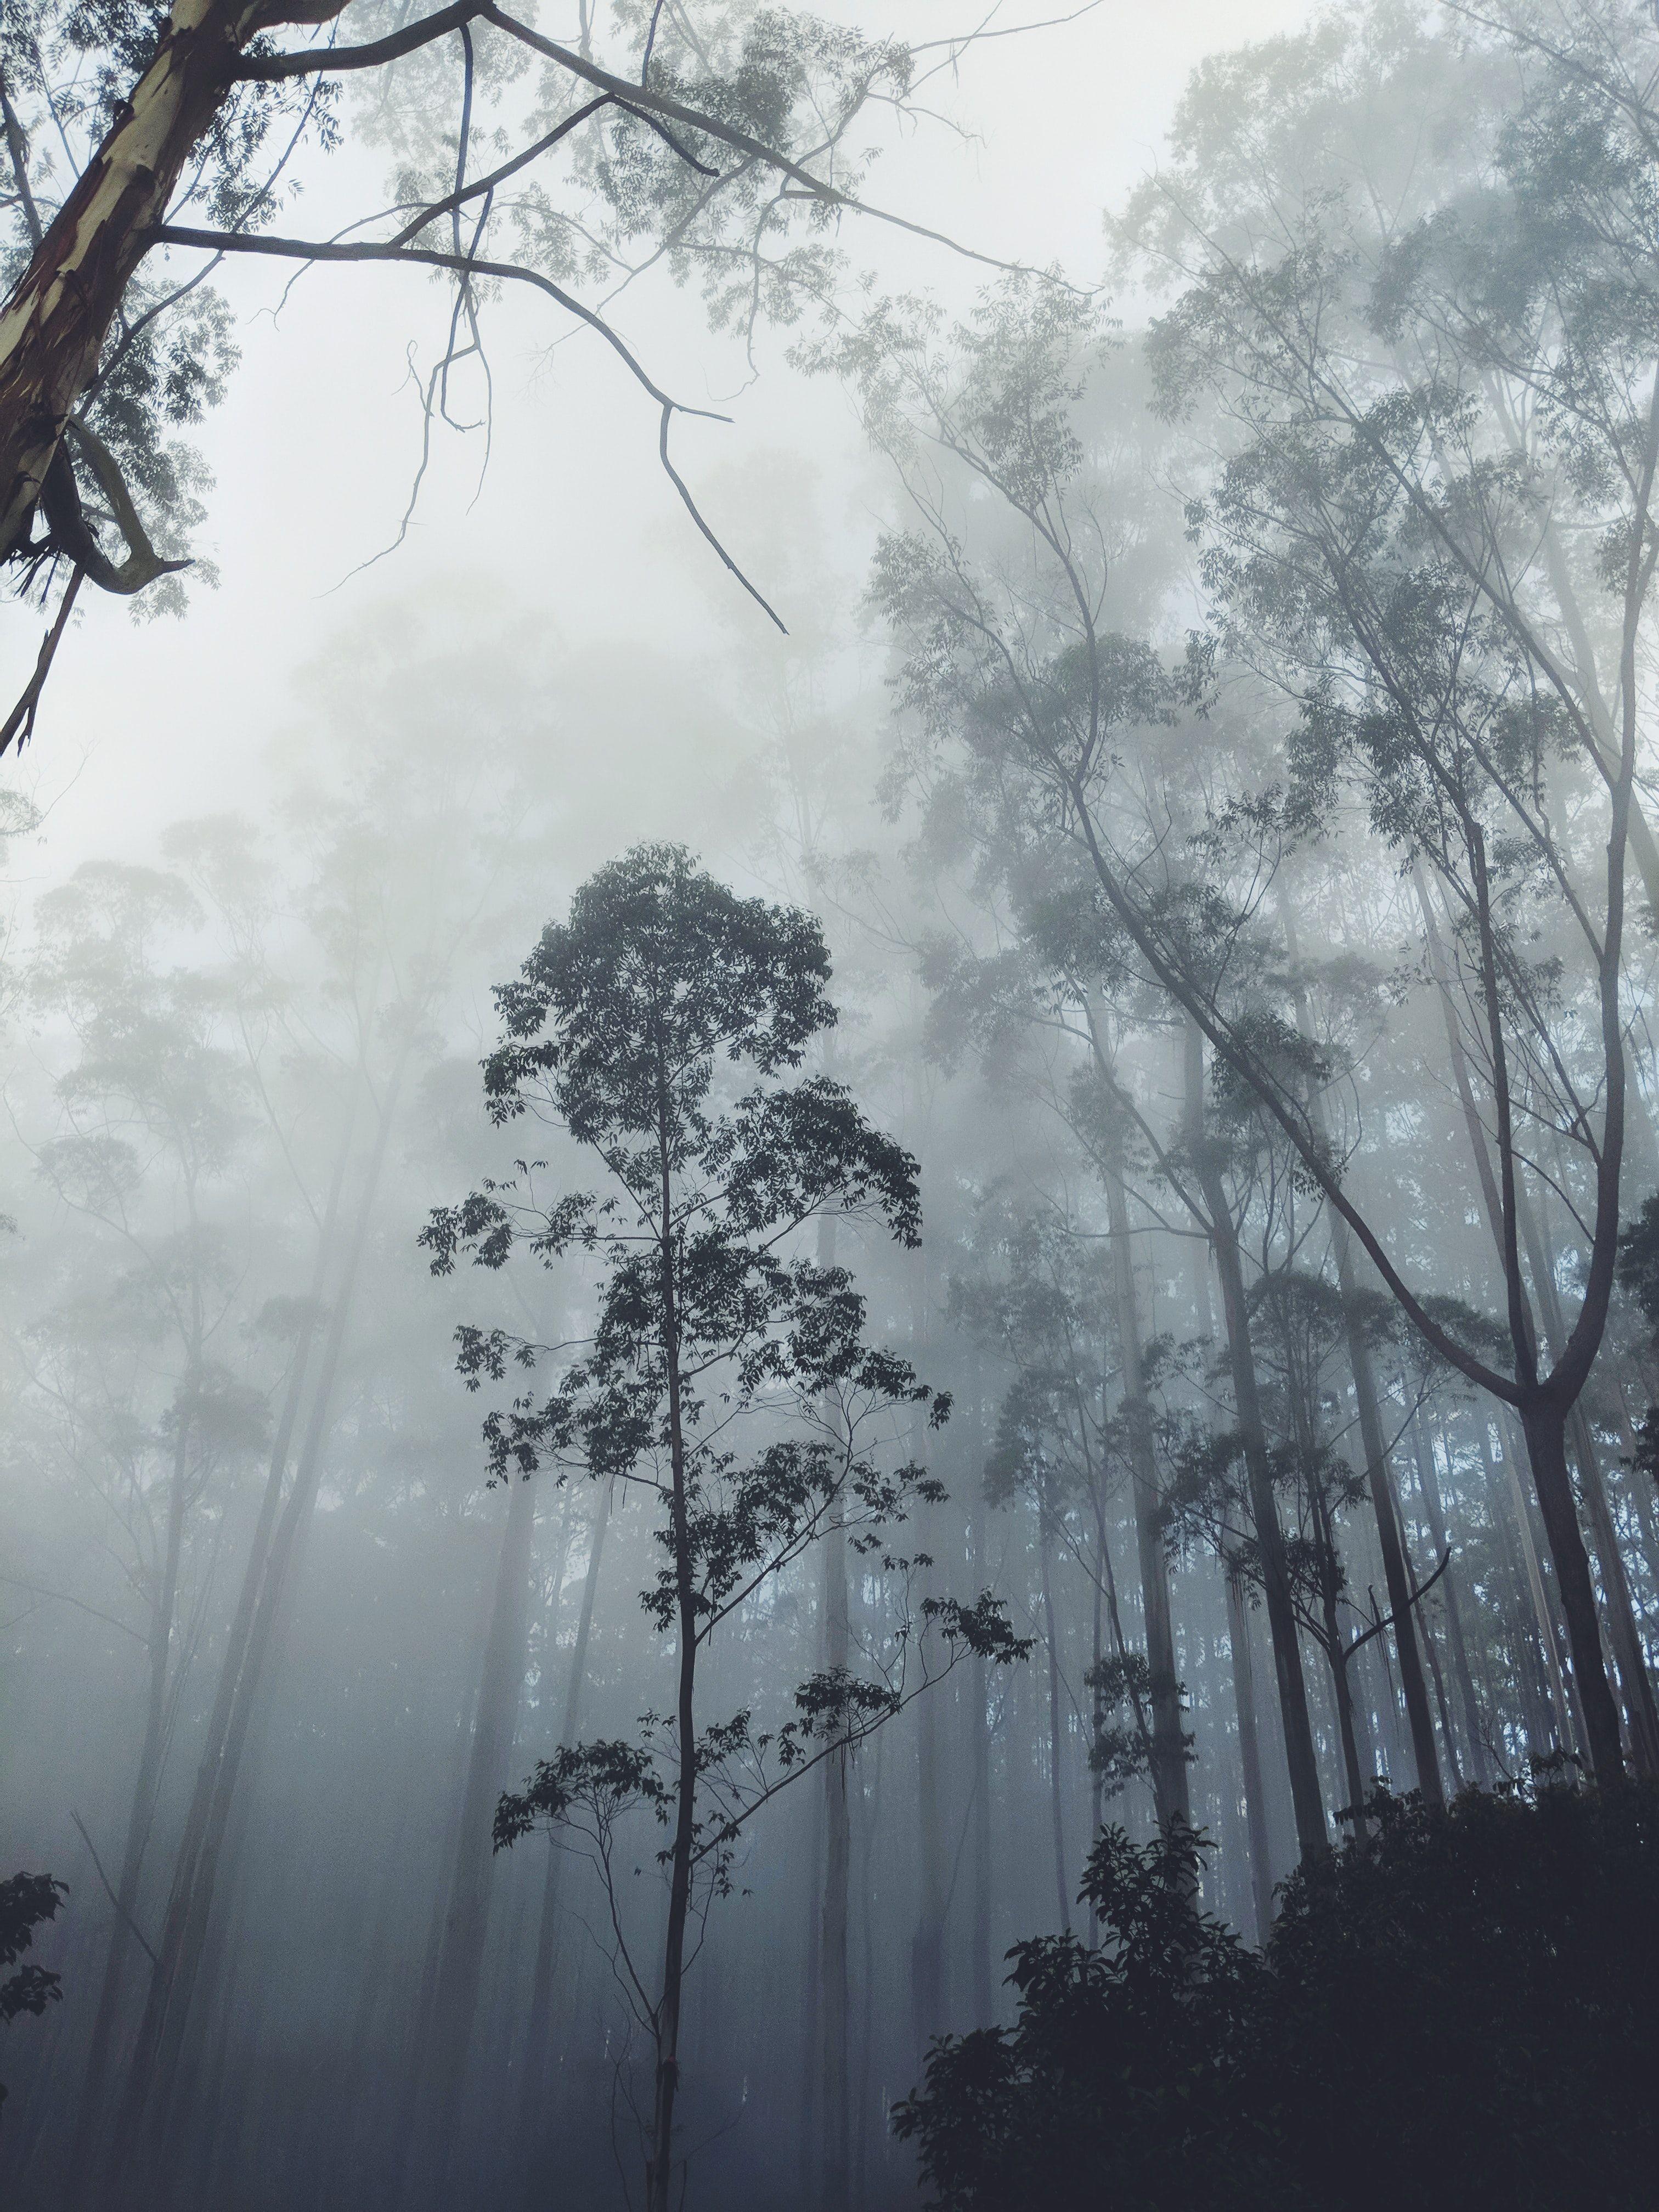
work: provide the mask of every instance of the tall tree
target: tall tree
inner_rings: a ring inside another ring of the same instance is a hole
[[[868,1218],[904,1244],[921,1235],[914,1161],[866,1121],[844,1088],[823,1078],[780,1081],[834,1018],[823,939],[809,916],[735,896],[673,848],[641,848],[579,890],[568,923],[549,925],[520,979],[497,993],[507,1036],[486,1064],[486,1099],[498,1121],[532,1113],[562,1126],[606,1170],[610,1192],[540,1200],[531,1167],[435,1215],[424,1235],[441,1272],[465,1250],[483,1267],[501,1267],[521,1242],[544,1261],[576,1248],[598,1255],[602,1276],[592,1335],[561,1353],[496,1328],[462,1331],[461,1368],[475,1384],[560,1355],[569,1361],[547,1400],[526,1395],[485,1419],[494,1463],[504,1473],[565,1461],[641,1490],[657,1504],[661,1566],[642,1601],[673,1652],[672,1715],[639,1741],[567,1745],[497,1812],[496,1841],[508,1844],[541,1818],[585,1832],[608,1871],[616,1821],[635,1804],[651,1808],[664,1826],[668,1895],[659,1971],[648,1988],[625,1942],[622,1956],[655,2056],[645,2183],[650,2212],[672,2203],[685,1970],[696,1923],[726,1886],[730,1848],[757,1811],[788,1783],[839,1757],[920,1691],[915,1680],[863,1680],[843,1666],[817,1672],[796,1692],[794,1716],[757,1734],[746,1711],[712,1723],[699,1711],[699,1662],[712,1636],[836,1527],[872,1550],[912,1498],[938,1498],[940,1486],[912,1465],[883,1472],[874,1424],[908,1406],[941,1421],[949,1408],[901,1359],[866,1342],[864,1305],[848,1272],[797,1249],[800,1231],[826,1209]],[[994,1604],[928,1600],[924,1613],[951,1644],[1012,1656],[1014,1643]],[[787,1422],[778,1439],[743,1455],[744,1426],[764,1411]],[[735,1097],[716,1081],[722,1066],[750,1071],[756,1086]]]

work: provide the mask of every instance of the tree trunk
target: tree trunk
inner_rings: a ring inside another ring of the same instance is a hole
[[[917,2056],[924,2054],[931,2039],[944,2027],[944,1927],[945,1910],[945,1856],[941,1810],[937,1697],[930,1695],[918,1700],[916,1852],[920,1887],[917,1923],[911,1946],[911,1987],[914,2037]]]
[[[520,2137],[528,2147],[535,2141],[548,2084],[551,2057],[553,1992],[561,1931],[562,1880],[567,1854],[554,1841],[550,1843],[538,1928],[531,2010],[526,2035],[520,2095]],[[572,1747],[577,1742],[589,1642],[611,1509],[609,1487],[598,1491],[559,1744]],[[535,2175],[540,2161],[532,2159],[529,2187],[537,2198],[542,2194]]]
[[[340,1279],[293,1486],[281,1515],[246,1635],[246,1647],[226,1700],[222,1743],[216,1759],[211,1747],[197,1778],[201,1810],[193,1797],[191,1819],[198,1823],[177,1863],[167,1917],[123,2094],[117,2130],[117,2153],[131,2154],[158,2081],[176,2061],[199,1971],[233,1803],[252,1717],[282,1644],[296,1561],[315,1503],[336,1377],[410,1049],[404,1045],[383,1095],[375,1137]]]
[[[1595,1445],[1581,1395],[1568,1415],[1567,1432],[1579,1474],[1579,1486],[1594,1540],[1607,1600],[1610,1644],[1628,1718],[1633,1762],[1643,1774],[1659,1773],[1659,1716]],[[1517,1207],[1529,1266],[1554,1356],[1559,1358],[1567,1334],[1550,1243],[1538,1212],[1517,1191]]]
[[[1318,1856],[1329,1850],[1296,1622],[1261,1407],[1237,1239],[1218,1160],[1205,1133],[1203,1042],[1195,1023],[1186,1023],[1185,1092],[1188,1142],[1209,1217],[1212,1248],[1220,1283],[1235,1407],[1241,1431],[1279,1697],[1282,1727],[1299,1850],[1304,1857]]]
[[[1623,1776],[1624,1765],[1617,1709],[1601,1662],[1600,1629],[1589,1561],[1577,1520],[1565,1451],[1566,1410],[1546,1395],[1522,1409],[1522,1419],[1540,1510],[1555,1567],[1591,1767],[1597,1778],[1610,1784]]]
[[[970,1738],[970,1786],[973,1800],[970,1875],[971,1916],[969,1972],[973,2026],[989,2026],[993,2017],[994,1997],[991,1952],[992,1824],[991,1820],[988,1693],[988,1663],[977,1652],[969,1661]],[[984,1541],[984,1510],[982,1504],[971,1526],[974,1591],[990,1586]],[[1098,1594],[1097,1590],[1097,1660],[1098,1656]]]
[[[822,1911],[820,1983],[823,2002],[823,2106],[822,2197],[823,2212],[848,2212],[850,2168],[848,1914],[851,1845],[848,1754],[843,1752],[823,1761],[826,1851]],[[825,1541],[823,1565],[824,1650],[827,1666],[832,1672],[848,1668],[850,1640],[846,1534],[839,1508]]]
[[[1623,1556],[1613,1517],[1597,1447],[1581,1401],[1573,1408],[1570,1426],[1583,1496],[1607,1597],[1610,1644],[1628,1721],[1633,1765],[1648,1777],[1659,1772],[1659,1715]]]
[[[0,313],[0,558],[12,556],[26,541],[67,420],[93,376],[128,283],[148,247],[149,228],[161,221],[191,155],[226,100],[240,52],[263,22],[330,20],[344,0],[303,0],[294,10],[262,9],[244,0],[176,0],[156,52],[116,115],[99,150],[56,216]]]
[[[1070,1931],[1070,1897],[1065,1868],[1062,1743],[1063,1735],[1057,1633],[1052,1590],[1052,1564],[1048,1519],[1041,1497],[1037,1506],[1040,1583],[1046,1648],[1049,1732],[1049,1787],[1051,1836],[1060,1929]]]
[[[1173,1634],[1170,1584],[1155,1454],[1152,1407],[1146,1395],[1142,1337],[1130,1237],[1127,1194],[1118,1161],[1111,1160],[1106,1176],[1114,1298],[1132,1477],[1149,1670],[1152,1716],[1152,1781],[1158,1824],[1165,1829],[1174,1821],[1191,1825],[1188,1765]]]
[[[947,1904],[938,1696],[926,1695],[918,1701],[915,1861],[919,1875],[918,1917],[910,1947],[910,1988],[915,2054],[921,2060],[932,2039],[945,2027],[945,1928]],[[927,1372],[928,1294],[924,1265],[911,1276],[913,1340],[917,1371]],[[937,1554],[940,1524],[938,1508],[924,1508],[917,1536],[922,1549]]]
[[[1322,1495],[1316,1494],[1313,1503],[1315,1540],[1317,1550],[1323,1635],[1337,1718],[1349,1814],[1355,1836],[1364,1838],[1369,1832],[1364,1809],[1368,1780],[1362,1765],[1356,1729],[1346,1646],[1338,1613],[1338,1594],[1341,1585],[1341,1570],[1330,1517]]]
[[[1251,1887],[1256,1923],[1254,1932],[1257,1943],[1264,1942],[1273,1922],[1273,1893],[1264,1783],[1261,1761],[1249,1619],[1241,1577],[1231,1562],[1224,1562],[1227,1615],[1250,1863]]]
[[[1615,1705],[1607,1683],[1589,1566],[1565,1455],[1565,1432],[1575,1405],[1560,1402],[1546,1384],[1532,1392],[1530,1403],[1517,1407],[1533,1467],[1534,1486],[1560,1591],[1588,1754],[1598,1778],[1611,1783],[1625,1771]],[[1419,872],[1417,885],[1468,1139],[1477,1164],[1488,1224],[1501,1255],[1504,1249],[1501,1204],[1481,1124],[1475,1109],[1432,909]],[[1516,1220],[1526,1244],[1534,1292],[1542,1302],[1553,1356],[1559,1362],[1567,1340],[1556,1283],[1533,1213],[1516,1178]],[[1659,1756],[1659,1716],[1637,1638],[1632,1656],[1632,1680],[1627,1692],[1641,1705],[1656,1756]],[[1609,1064],[1610,1114],[1618,1108],[1618,1143],[1623,1143],[1623,1060]],[[1511,1283],[1511,1309],[1525,1311],[1524,1289]],[[1599,1469],[1586,1469],[1586,1482],[1599,1481]],[[1615,1543],[1612,1574],[1620,1575]]]
[[[693,1582],[678,1339],[675,1249],[676,1217],[672,1200],[665,1081],[659,1129],[661,1202],[659,1255],[663,1305],[663,1346],[667,1383],[671,1471],[671,1540],[676,1580],[678,1639],[676,1717],[678,1771],[661,1993],[654,2021],[656,2055],[650,2154],[646,2174],[646,2212],[670,2212],[673,2121],[679,2076],[679,2042],[684,1957],[695,1850],[696,1758],[695,1695],[698,1624]]]
[[[1346,1224],[1333,1215],[1333,1238],[1346,1317],[1347,1345],[1370,1489],[1384,1572],[1419,1789],[1430,1806],[1443,1807],[1444,1799],[1415,1619],[1413,1585],[1407,1565],[1399,1508],[1383,1434],[1371,1362],[1355,1304],[1354,1269]]]
[[[79,2202],[94,2172],[104,2126],[103,2098],[115,2044],[139,1898],[140,1879],[154,1816],[167,1731],[167,1683],[182,1548],[190,1420],[181,1410],[174,1444],[161,1577],[152,1601],[148,1643],[149,1673],[145,1725],[134,1783],[112,1925],[65,2185],[66,2202]]]
[[[465,2082],[477,2005],[490,1903],[494,1809],[508,1781],[526,1667],[536,1491],[528,1480],[509,1476],[510,1498],[499,1557],[488,1634],[481,1668],[458,1836],[449,1876],[443,1931],[428,2011],[422,2025],[416,2055],[416,2118],[406,2140],[417,2161],[416,2200],[448,2203],[454,2127]]]
[[[1492,1778],[1491,1764],[1468,1659],[1459,1603],[1457,1571],[1453,1565],[1442,1577],[1449,1647],[1470,1753],[1472,1778],[1478,1788],[1490,1788]],[[1413,1446],[1419,1485],[1431,1535],[1438,1559],[1449,1557],[1450,1543],[1431,1444],[1425,1436],[1420,1413],[1413,1419]]]
[[[1334,1208],[1328,1210],[1331,1243],[1344,1308],[1346,1339],[1361,1438],[1398,1656],[1419,1790],[1430,1806],[1443,1807],[1444,1800],[1422,1662],[1398,1504],[1382,1421],[1372,1361],[1357,1298],[1358,1278],[1349,1225]],[[1330,1139],[1323,1098],[1316,1086],[1310,1086],[1309,1116],[1317,1139],[1329,1149]],[[1313,1040],[1306,994],[1298,981],[1293,993],[1298,1026],[1304,1037]],[[1293,964],[1298,958],[1294,927],[1285,915],[1286,939]]]
[[[1570,1707],[1558,1629],[1544,1583],[1526,1500],[1516,1469],[1516,1454],[1506,1443],[1503,1463],[1540,1657],[1554,1722],[1555,1747],[1565,1753],[1583,1744],[1583,1733],[1574,1698]],[[1507,1524],[1498,1497],[1499,1477],[1489,1428],[1482,1430],[1494,1521],[1501,1539],[1507,1539]],[[1548,1747],[1548,1729],[1538,1731],[1536,1756],[1544,1757]]]

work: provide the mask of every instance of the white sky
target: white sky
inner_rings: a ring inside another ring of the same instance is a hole
[[[720,578],[656,466],[654,412],[595,340],[581,336],[550,352],[559,326],[541,301],[495,312],[491,347],[496,391],[494,459],[476,503],[477,440],[447,441],[407,544],[365,574],[341,580],[396,532],[418,445],[418,417],[406,381],[405,346],[433,337],[436,290],[403,271],[334,269],[309,272],[273,320],[289,270],[254,263],[234,276],[244,358],[228,398],[199,437],[218,480],[201,545],[220,564],[221,588],[196,591],[186,617],[135,623],[125,607],[85,589],[29,752],[3,771],[50,809],[35,849],[14,853],[14,878],[55,881],[94,854],[142,855],[156,830],[175,817],[257,801],[259,761],[306,717],[349,715],[365,660],[407,658],[441,641],[479,654],[481,714],[509,688],[569,753],[572,779],[608,779],[595,832],[627,842],[631,782],[660,784],[661,744],[633,753],[627,702],[638,659],[682,655],[694,691],[721,635],[759,616],[712,603]],[[968,143],[937,127],[892,143],[871,187],[872,198],[999,256],[1097,275],[1100,211],[1149,166],[1187,71],[1205,52],[1298,25],[1307,0],[1107,0],[1074,24],[984,45],[929,92],[973,136]],[[844,398],[792,373],[775,351],[759,383],[734,398],[734,427],[680,425],[676,457],[719,523],[724,482],[735,553],[787,600],[788,574],[745,543],[733,484],[811,461],[854,547],[877,494]],[[732,398],[735,364],[667,288],[629,296],[619,322],[661,382],[688,401]],[[963,306],[982,278],[968,264],[862,225],[846,242],[889,283],[932,287]],[[975,15],[972,0],[918,0],[890,7],[848,0],[834,12],[915,41],[960,31]],[[0,671],[9,682],[32,660],[40,630],[34,613],[12,606],[0,631]],[[362,168],[354,158],[283,228],[310,229]],[[1046,0],[1006,0],[1005,21],[1042,16]]]

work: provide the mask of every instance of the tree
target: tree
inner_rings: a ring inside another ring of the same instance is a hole
[[[1200,83],[1179,123],[1179,173],[1148,187],[1124,228],[1144,270],[1158,255],[1183,289],[1146,340],[1157,410],[1184,429],[1203,491],[1188,507],[1213,619],[1180,653],[1115,626],[1109,555],[1133,527],[1108,519],[1084,393],[1097,370],[1097,335],[1080,309],[1008,286],[946,349],[924,320],[884,306],[840,354],[861,380],[873,430],[903,470],[926,525],[887,542],[876,592],[909,648],[905,685],[926,756],[960,744],[990,808],[1011,809],[999,772],[1017,763],[1022,806],[1071,846],[1113,928],[1325,1197],[1340,1274],[1352,1296],[1362,1254],[1435,1350],[1521,1417],[1561,1591],[1597,1771],[1617,1771],[1623,1757],[1567,1460],[1567,1432],[1607,1324],[1626,1127],[1625,913],[1645,615],[1659,543],[1652,521],[1659,437],[1643,288],[1612,264],[1644,247],[1640,232],[1575,232],[1564,284],[1523,249],[1568,189],[1524,131],[1493,147],[1502,185],[1474,225],[1449,200],[1402,239],[1374,216],[1380,198],[1330,179],[1263,203],[1261,179],[1306,174],[1304,137],[1369,148],[1361,99],[1412,97],[1415,55],[1395,70],[1391,15],[1370,34],[1312,33],[1295,52],[1297,100],[1279,97],[1279,49]],[[1498,1366],[1442,1328],[1350,1168],[1363,1135],[1344,1115],[1341,1037],[1293,1037],[1304,1007],[1290,976],[1242,983],[1236,962],[1287,852],[1357,815],[1398,863],[1422,862],[1456,921],[1460,1022],[1479,1053],[1509,1354]],[[1433,1739],[1409,1618],[1409,1588],[1362,1343],[1355,1377],[1419,1759],[1433,1789]],[[1582,1259],[1577,1313],[1549,1331],[1550,1289],[1528,1279],[1524,1215],[1562,1182]],[[1610,736],[1562,657],[1564,574],[1581,583],[1618,671]],[[1627,1709],[1643,1759],[1652,1697],[1637,1637],[1620,1629]],[[1006,520],[987,532],[957,502],[970,483],[994,492]],[[1011,589],[989,547],[1004,535],[1021,545],[1026,582]],[[1545,517],[1602,565],[1553,562]],[[1532,1161],[1533,1127],[1563,1154],[1563,1171]],[[1188,772],[1201,714],[1227,726],[1204,732],[1204,778]],[[1529,427],[1518,447],[1505,430],[1518,408]],[[1234,127],[1243,111],[1276,151]]]
[[[576,44],[560,44],[490,0],[456,0],[411,21],[363,0],[122,0],[90,10],[58,0],[9,7],[0,49],[9,289],[0,315],[0,556],[46,588],[61,567],[68,578],[34,677],[0,734],[0,749],[28,729],[80,580],[125,595],[176,584],[204,486],[202,465],[179,435],[219,398],[236,359],[228,312],[206,282],[229,256],[258,254],[301,264],[386,263],[442,276],[453,291],[447,337],[423,382],[426,453],[436,426],[459,428],[459,383],[470,372],[489,412],[484,307],[504,289],[530,288],[606,343],[657,412],[663,468],[705,538],[716,544],[668,452],[675,416],[712,414],[672,399],[605,316],[572,289],[587,277],[623,285],[658,260],[701,286],[715,325],[747,328],[824,299],[834,278],[833,224],[858,198],[868,155],[858,129],[872,106],[905,104],[912,58],[899,43],[743,3],[690,13],[619,0],[607,40],[596,4],[584,0]],[[276,234],[304,149],[326,155],[347,136],[343,85],[367,88],[351,136],[386,148],[395,162],[392,203],[319,240]],[[326,33],[309,45],[282,46],[287,32]]]
[[[141,1880],[149,1861],[161,1779],[199,1634],[215,1551],[211,1535],[197,1548],[197,1522],[214,1487],[258,1449],[265,1427],[261,1398],[224,1358],[239,1313],[240,1278],[226,1236],[224,1184],[246,1132],[240,1072],[223,1042],[220,994],[188,964],[167,957],[200,914],[179,878],[154,869],[90,862],[40,904],[41,946],[33,980],[39,1006],[66,1021],[77,1054],[57,1082],[59,1132],[40,1150],[40,1167],[66,1211],[95,1236],[88,1273],[34,1324],[37,1372],[66,1415],[66,1452],[107,1506],[143,1613],[147,1687],[124,1840],[111,1896],[114,1910],[88,2057],[76,2158],[93,2156],[131,1960]]]
[[[53,1920],[67,1892],[66,1886],[50,1876],[23,1872],[0,1881],[0,1967],[17,1969],[0,1982],[0,2025],[7,2025],[24,2014],[40,2016],[48,2003],[61,1999],[61,1976],[33,1962],[18,1965],[22,1954],[33,1946],[34,1930],[41,1923]],[[5,2089],[0,2083],[0,2107],[3,2106]]]
[[[1082,1224],[1018,1207],[1003,1191],[987,1194],[971,1254],[975,1267],[952,1282],[952,1313],[1011,1365],[1014,1376],[1002,1400],[985,1473],[987,1502],[1001,1505],[1023,1490],[1035,1504],[1049,1680],[1050,1778],[1061,1925],[1069,1917],[1059,1808],[1063,1740],[1052,1582],[1054,1549],[1074,1559],[1094,1589],[1094,1634],[1087,1680],[1096,1693],[1091,1760],[1098,1802],[1136,1778],[1148,1782],[1159,1825],[1189,1821],[1186,1771],[1191,1756],[1170,1628],[1163,1488],[1152,1461],[1155,1428],[1146,1360],[1133,1310],[1109,1302],[1108,1280],[1119,1291],[1127,1237],[1115,1224],[1103,1256]],[[1144,1650],[1126,1638],[1112,1552],[1109,1506],[1129,1475],[1146,1626]]]
[[[1303,1867],[1285,1887],[1281,1917],[1264,1954],[1256,1955],[1190,1901],[1203,1840],[1180,1832],[1138,1847],[1118,1828],[1105,1830],[1085,1875],[1109,1938],[1097,1951],[1062,1936],[1023,1942],[1012,1954],[1018,2021],[937,2044],[922,2090],[897,2109],[899,2131],[917,2141],[936,2212],[1020,2212],[1091,2200],[1121,2211],[1217,2201],[1243,2208],[1361,2208],[1432,2197],[1540,2211],[1583,2185],[1606,2203],[1638,2202],[1647,2190],[1656,2125],[1639,2083],[1654,2020],[1656,1792],[1646,1781],[1628,1790],[1469,1792],[1446,1810],[1375,1794],[1370,1838]]]
[[[1605,1332],[1613,1284],[1628,1091],[1623,991],[1627,853],[1647,872],[1636,786],[1645,616],[1659,544],[1653,520],[1659,449],[1646,214],[1616,88],[1536,54],[1516,106],[1485,111],[1496,177],[1482,189],[1455,173],[1411,185],[1405,221],[1376,216],[1392,155],[1360,108],[1410,101],[1430,61],[1451,58],[1425,29],[1386,18],[1304,42],[1294,99],[1259,109],[1267,137],[1345,129],[1368,189],[1261,190],[1279,165],[1240,146],[1213,81],[1197,88],[1181,122],[1178,172],[1140,196],[1123,233],[1182,287],[1149,338],[1159,407],[1174,417],[1201,408],[1221,453],[1191,512],[1224,640],[1296,702],[1288,752],[1294,835],[1340,805],[1346,784],[1384,845],[1435,878],[1451,919],[1460,1024],[1475,1064],[1492,1158],[1486,1171],[1510,1344],[1501,1367],[1440,1328],[1342,1176],[1340,1134],[1292,1098],[1253,1041],[1194,1005],[1217,1046],[1256,1091],[1406,1313],[1441,1355],[1520,1415],[1560,1586],[1596,1770],[1616,1774],[1623,1760],[1567,1462],[1567,1432]],[[1533,1160],[1534,1127],[1563,1146],[1583,1264],[1577,1314],[1565,1318],[1542,1258],[1529,1286],[1527,1218],[1560,1178]],[[1653,1695],[1633,1633],[1620,1645],[1638,1760],[1652,1764]],[[1609,9],[1598,26],[1629,68],[1650,33],[1630,10]],[[1101,848],[1101,883],[1123,891],[1122,864]],[[1247,91],[1253,62],[1228,77],[1231,100]]]
[[[732,1849],[756,1813],[788,1784],[852,1750],[927,1685],[930,1642],[1012,1658],[1018,1649],[993,1601],[927,1600],[897,1637],[891,1671],[866,1680],[842,1665],[817,1673],[794,1692],[793,1711],[773,1729],[757,1729],[748,1710],[710,1723],[698,1707],[698,1665],[712,1638],[836,1528],[864,1553],[877,1553],[911,1501],[937,1501],[942,1487],[912,1463],[884,1468],[886,1431],[907,1408],[939,1425],[949,1407],[902,1359],[866,1342],[865,1305],[848,1270],[806,1255],[800,1232],[825,1211],[869,1222],[905,1246],[921,1237],[915,1162],[865,1120],[845,1088],[823,1077],[780,1081],[834,1020],[823,940],[809,915],[734,896],[674,848],[643,848],[600,872],[575,895],[568,922],[547,926],[520,980],[497,991],[506,1037],[484,1065],[488,1109],[500,1123],[530,1114],[562,1127],[604,1166],[609,1189],[543,1199],[532,1163],[434,1215],[422,1235],[442,1273],[465,1251],[484,1267],[502,1267],[520,1244],[543,1261],[585,1251],[600,1270],[594,1327],[580,1345],[544,1346],[500,1328],[462,1328],[459,1365],[475,1388],[555,1359],[566,1363],[546,1399],[527,1392],[484,1421],[493,1470],[504,1477],[568,1465],[641,1492],[656,1505],[661,1566],[641,1601],[672,1650],[675,1692],[668,1717],[647,1716],[640,1738],[566,1745],[497,1810],[496,1844],[508,1845],[540,1819],[582,1836],[605,1879],[621,1969],[655,2057],[645,2176],[650,2212],[671,2203],[684,1974],[711,1902],[729,1889]],[[642,1807],[662,1824],[668,1896],[659,1972],[648,1984],[611,1875],[618,1822]],[[729,1067],[758,1079],[735,1098],[719,1079]]]

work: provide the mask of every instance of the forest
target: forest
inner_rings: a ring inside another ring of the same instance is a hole
[[[7,0],[0,21],[0,2202],[21,2212],[1093,2212],[1651,2206],[1659,2151],[1659,16],[1642,0],[1194,0],[1188,11],[645,0]]]

